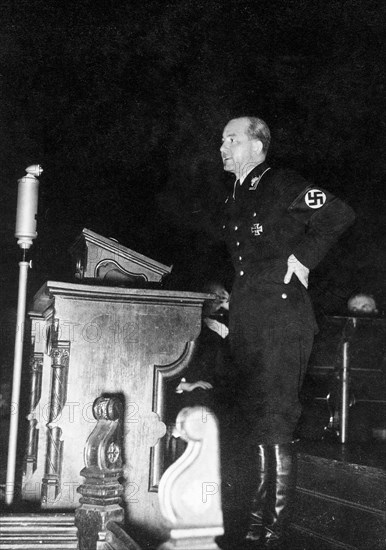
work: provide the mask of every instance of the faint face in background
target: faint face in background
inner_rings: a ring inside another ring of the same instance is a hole
[[[216,298],[212,302],[212,300],[205,302],[204,307],[204,315],[212,315],[221,309],[229,310],[229,302],[230,296],[226,289],[221,284],[211,283],[205,290],[208,292],[215,294]]]
[[[348,304],[348,309],[350,313],[362,315],[376,315],[378,312],[376,304],[374,298],[368,295],[363,294],[359,294],[349,299]]]

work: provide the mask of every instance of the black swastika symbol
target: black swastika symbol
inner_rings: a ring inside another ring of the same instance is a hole
[[[307,204],[310,208],[320,208],[324,204],[326,200],[326,196],[324,192],[320,190],[315,189],[308,191],[308,192],[305,197],[305,200]]]

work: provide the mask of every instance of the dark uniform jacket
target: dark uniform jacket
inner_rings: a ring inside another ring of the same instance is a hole
[[[232,194],[228,197],[223,231],[231,254],[237,277],[253,278],[256,284],[267,281],[282,282],[287,269],[287,259],[292,253],[304,265],[311,270],[316,267],[335,241],[354,221],[355,215],[351,208],[327,191],[309,183],[295,172],[288,170],[277,170],[270,168],[265,161],[249,173],[242,185],[237,187],[234,200]]]
[[[320,262],[334,242],[355,219],[351,208],[327,191],[309,183],[294,171],[273,169],[264,162],[249,173],[241,186],[236,187],[234,198],[231,193],[227,200],[223,230],[236,273],[231,295],[229,328],[230,348],[239,374],[238,401],[244,409],[256,441],[268,444],[289,441],[300,413],[298,394],[303,380],[316,328],[312,306],[307,292],[294,273],[288,286],[284,283],[288,257],[292,254],[305,266],[311,270]]]

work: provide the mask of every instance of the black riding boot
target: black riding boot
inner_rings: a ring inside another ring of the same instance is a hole
[[[270,485],[264,519],[265,534],[264,549],[274,549],[285,548],[284,543],[287,529],[290,521],[296,484],[297,465],[296,454],[291,443],[269,446],[269,457],[268,461],[269,475],[269,481]]]
[[[246,537],[246,544],[247,548],[259,548],[260,543],[264,540],[264,532],[263,528],[264,524],[264,512],[266,505],[268,486],[268,477],[269,473],[268,464],[268,447],[264,445],[259,445],[257,448],[257,489],[253,496],[250,512],[249,528]]]

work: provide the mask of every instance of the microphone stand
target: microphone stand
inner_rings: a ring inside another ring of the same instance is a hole
[[[12,394],[11,403],[8,454],[5,499],[6,505],[11,505],[14,499],[17,444],[18,432],[20,389],[21,381],[26,303],[28,273],[31,263],[26,260],[26,252],[32,245],[32,239],[36,238],[36,220],[38,200],[38,192],[39,180],[35,177],[43,171],[39,165],[33,165],[26,169],[27,175],[19,180],[15,237],[19,239],[17,243],[23,251],[22,261],[19,262],[19,276],[18,299],[14,355]]]

